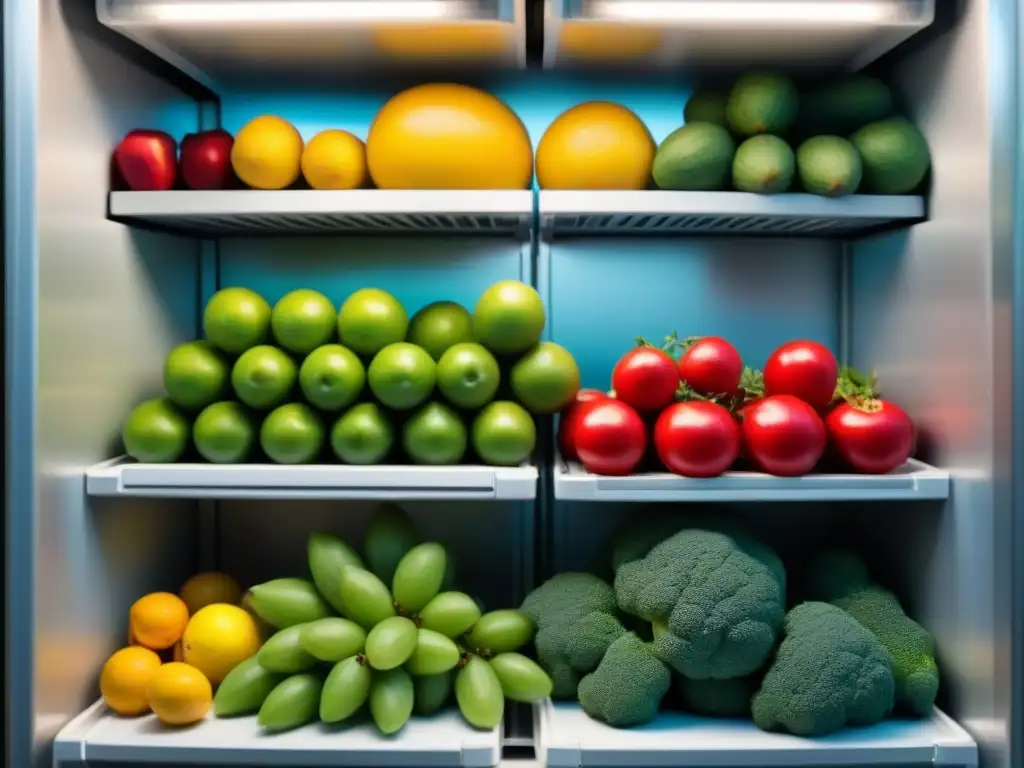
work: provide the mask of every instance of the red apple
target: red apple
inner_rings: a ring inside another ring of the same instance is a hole
[[[185,184],[189,189],[198,190],[227,189],[231,184],[233,173],[231,163],[231,152],[234,140],[231,134],[221,129],[217,129],[185,135],[181,145],[180,170]]]
[[[159,191],[171,189],[174,185],[177,174],[177,149],[175,139],[163,131],[144,129],[129,131],[114,150],[114,158],[117,168],[129,189],[136,191]]]

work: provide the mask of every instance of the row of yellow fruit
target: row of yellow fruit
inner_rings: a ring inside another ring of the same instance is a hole
[[[138,716],[151,711],[162,721],[171,725],[185,725],[203,719],[210,709],[214,687],[239,663],[255,653],[265,638],[266,630],[261,620],[245,607],[246,597],[235,579],[223,573],[205,572],[192,577],[182,587],[178,595],[167,592],[150,593],[138,599],[129,610],[128,645],[112,654],[104,664],[100,677],[100,693],[107,706],[121,716]]]

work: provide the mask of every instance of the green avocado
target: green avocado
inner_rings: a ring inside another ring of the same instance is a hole
[[[847,135],[870,123],[886,119],[894,113],[894,103],[892,93],[885,83],[875,78],[862,75],[853,75],[813,90],[801,97],[799,127],[804,136],[825,135]]]
[[[733,163],[733,183],[737,190],[765,194],[779,193],[789,190],[792,185],[795,173],[795,159],[793,151],[785,141],[773,135],[762,135],[749,138],[737,149]]]
[[[726,108],[728,96],[725,92],[702,88],[698,88],[691,95],[684,108],[684,119],[687,124],[698,122],[704,122],[727,127]]]
[[[904,118],[899,117],[868,124],[849,137],[861,156],[863,167],[863,191],[877,194],[899,195],[912,193],[919,187],[930,169],[931,158],[927,142],[917,127]]]
[[[813,194],[832,197],[837,197],[855,193],[859,187],[862,179],[862,162],[859,154],[851,142],[838,136],[817,136],[806,141],[797,149],[796,156],[798,174],[804,189]]]
[[[799,110],[799,94],[792,80],[782,75],[768,73],[746,74],[736,82],[729,93],[726,110],[727,118],[730,128],[739,135],[748,136],[763,134],[784,134],[795,124]]]
[[[693,122],[685,125],[671,133],[658,148],[653,161],[652,176],[658,188],[667,190],[716,191],[726,187],[730,168],[735,150],[735,142],[725,127],[705,122]]]

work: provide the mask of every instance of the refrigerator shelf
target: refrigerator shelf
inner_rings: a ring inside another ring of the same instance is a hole
[[[67,724],[57,735],[54,745],[53,768],[76,768],[84,763],[125,764],[278,766],[301,768],[316,766],[373,766],[383,768],[489,768],[501,762],[501,728],[481,732],[467,725],[456,711],[446,711],[430,718],[413,718],[396,737],[382,737],[371,724],[365,722],[345,727],[329,727],[318,723],[285,733],[265,735],[253,716],[217,720],[214,716],[188,728],[167,728],[152,715],[136,718],[122,718],[112,714],[99,700]]]
[[[856,195],[835,199],[806,194],[761,195],[741,192],[611,191],[540,191],[538,201],[541,230],[547,236],[612,235],[765,235],[831,237],[856,235],[892,226],[909,225],[926,217],[924,198],[915,196],[880,196]]]
[[[531,500],[536,497],[538,472],[535,466],[499,467],[472,465],[440,467],[393,465],[387,466],[310,465],[290,466],[267,464],[216,465],[196,463],[164,464],[137,463],[125,456],[92,466],[86,472],[86,491],[91,496],[112,496],[226,499],[358,499],[414,500],[435,499]]]
[[[977,746],[969,734],[937,708],[929,720],[890,720],[869,728],[847,729],[826,737],[810,739],[760,731],[751,721],[703,718],[679,713],[664,713],[653,723],[633,729],[615,729],[588,717],[576,703],[546,701],[534,707],[538,762],[550,768],[576,768],[583,766],[610,768],[641,766],[648,768],[741,768],[855,766],[929,765],[968,768],[978,765]]]
[[[560,500],[603,502],[731,502],[925,500],[946,499],[949,495],[949,473],[913,459],[887,475],[816,474],[792,478],[784,478],[756,472],[729,472],[717,478],[705,479],[688,478],[668,473],[650,473],[621,477],[601,476],[589,473],[578,462],[568,462],[555,455],[554,496]]]
[[[508,235],[528,236],[534,209],[533,193],[528,190],[349,190],[335,191],[301,190],[264,191],[252,190],[213,191],[113,192],[109,194],[109,217],[125,223],[140,223],[193,235],[378,233]]]

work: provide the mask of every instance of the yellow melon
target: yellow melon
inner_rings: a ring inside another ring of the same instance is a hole
[[[581,103],[562,113],[548,128],[538,144],[536,160],[538,185],[544,189],[639,190],[649,186],[656,145],[647,127],[634,112],[619,104],[597,101]]]
[[[367,164],[375,186],[384,189],[525,189],[531,184],[533,171],[532,146],[525,126],[514,112],[496,97],[475,88],[451,84],[425,84],[400,92],[383,106],[371,125],[366,143]]]

